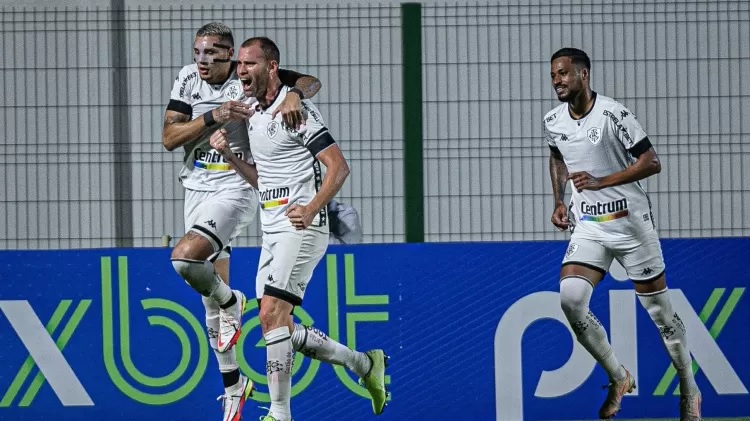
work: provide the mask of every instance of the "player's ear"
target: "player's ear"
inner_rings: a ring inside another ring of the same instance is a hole
[[[279,63],[275,60],[271,60],[268,67],[270,72],[273,74],[274,74],[278,75],[279,67]]]
[[[582,67],[580,71],[581,78],[584,80],[588,80],[589,78],[589,71],[587,68],[583,67]]]
[[[229,57],[227,57],[231,60],[234,57],[234,53],[235,51],[233,47],[228,50]]]

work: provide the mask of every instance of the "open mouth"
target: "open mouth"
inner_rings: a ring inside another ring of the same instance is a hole
[[[200,75],[205,76],[209,74],[209,70],[208,67],[200,67],[200,65],[198,69],[200,74]]]
[[[251,90],[252,84],[252,80],[249,78],[240,79],[240,80],[243,91],[248,92]]]

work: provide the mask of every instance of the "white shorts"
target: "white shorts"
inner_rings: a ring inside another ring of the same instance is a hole
[[[329,240],[328,230],[309,228],[304,230],[273,233],[264,233],[256,280],[256,296],[259,300],[265,295],[273,296],[297,306],[301,305],[306,290],[316,266],[326,252]]]
[[[588,237],[582,237],[574,232],[571,236],[570,242],[563,259],[563,265],[576,264],[594,269],[604,273],[608,272],[614,258],[625,268],[630,279],[635,282],[641,282],[650,281],[662,275],[665,269],[665,265],[658,235],[655,231],[650,231],[637,238],[621,240],[595,240]]]
[[[258,195],[254,189],[230,189],[208,192],[185,189],[184,215],[186,231],[191,231],[199,234],[208,239],[214,247],[214,252],[217,253],[228,248],[233,240],[251,223],[258,210]]]

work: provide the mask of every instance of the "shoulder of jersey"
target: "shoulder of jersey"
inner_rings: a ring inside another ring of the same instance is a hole
[[[599,94],[598,95],[597,100],[605,109],[609,110],[613,110],[617,109],[624,108],[624,106],[613,98]]]
[[[197,64],[194,63],[183,66],[178,73],[178,77],[183,77],[192,73],[193,73],[197,74],[198,72]]]
[[[548,124],[560,118],[560,117],[566,110],[567,103],[562,103],[556,107],[551,110],[545,115],[543,120],[544,124]]]

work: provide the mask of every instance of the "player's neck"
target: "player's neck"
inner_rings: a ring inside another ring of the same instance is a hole
[[[264,109],[270,107],[278,97],[282,86],[281,82],[278,78],[274,78],[269,80],[269,84],[266,90],[266,95],[262,99],[258,97],[258,101]]]
[[[234,63],[231,63],[231,64],[227,69],[225,73],[223,73],[218,77],[214,80],[206,81],[210,84],[215,85],[223,84],[230,78],[232,74],[235,70],[234,65]]]
[[[581,91],[579,95],[574,98],[573,100],[568,102],[568,109],[571,117],[576,119],[582,118],[590,112],[595,102],[596,94],[590,89],[586,89]]]

